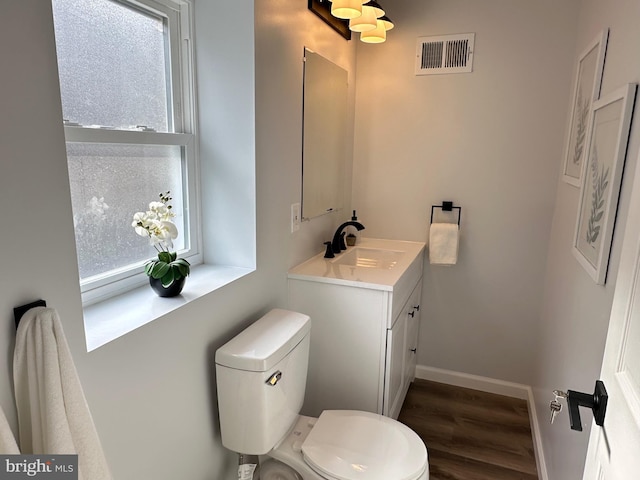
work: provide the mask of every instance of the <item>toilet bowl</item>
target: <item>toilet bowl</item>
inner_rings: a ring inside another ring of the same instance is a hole
[[[375,413],[350,410],[326,410],[317,418],[298,415],[303,403],[309,350],[310,318],[300,313],[276,309],[267,314],[216,351],[216,377],[222,441],[225,447],[239,453],[261,455],[261,480],[428,480],[428,457],[426,447],[418,435],[402,423]]]

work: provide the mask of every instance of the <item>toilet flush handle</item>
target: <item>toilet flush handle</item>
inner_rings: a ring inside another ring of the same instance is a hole
[[[275,386],[281,378],[282,376],[282,372],[278,370],[267,379],[265,383],[266,383],[271,386]]]

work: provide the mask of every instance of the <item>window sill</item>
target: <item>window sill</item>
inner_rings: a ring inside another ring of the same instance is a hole
[[[88,306],[84,308],[84,320],[87,352],[92,351],[148,323],[169,313],[194,300],[226,285],[254,271],[255,270],[247,268],[200,265],[193,268],[181,295],[171,298],[160,298],[146,285],[104,301]]]

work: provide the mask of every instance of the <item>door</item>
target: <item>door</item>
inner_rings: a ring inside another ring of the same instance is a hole
[[[594,425],[591,432],[583,480],[626,480],[638,477],[640,470],[640,164],[637,164],[628,219],[624,235],[622,251],[603,363],[601,377],[607,389],[608,401],[604,426],[601,428]]]
[[[391,328],[387,330],[386,356],[385,369],[385,381],[383,411],[383,415],[397,419],[403,400],[403,389],[404,353],[406,322],[406,314],[403,310]]]

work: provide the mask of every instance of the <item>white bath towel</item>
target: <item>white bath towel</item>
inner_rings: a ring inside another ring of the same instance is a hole
[[[457,263],[459,240],[459,229],[457,224],[445,223],[434,223],[430,225],[429,246],[429,255],[430,263],[436,265],[454,265]]]
[[[57,312],[53,308],[37,307],[28,311],[22,318],[18,327],[14,357],[14,376],[15,392],[18,415],[20,448],[23,454],[78,454],[79,480],[108,480],[112,478],[71,356]]]
[[[0,407],[0,454],[19,454],[20,452],[14,436],[12,431],[9,425],[3,410]]]

